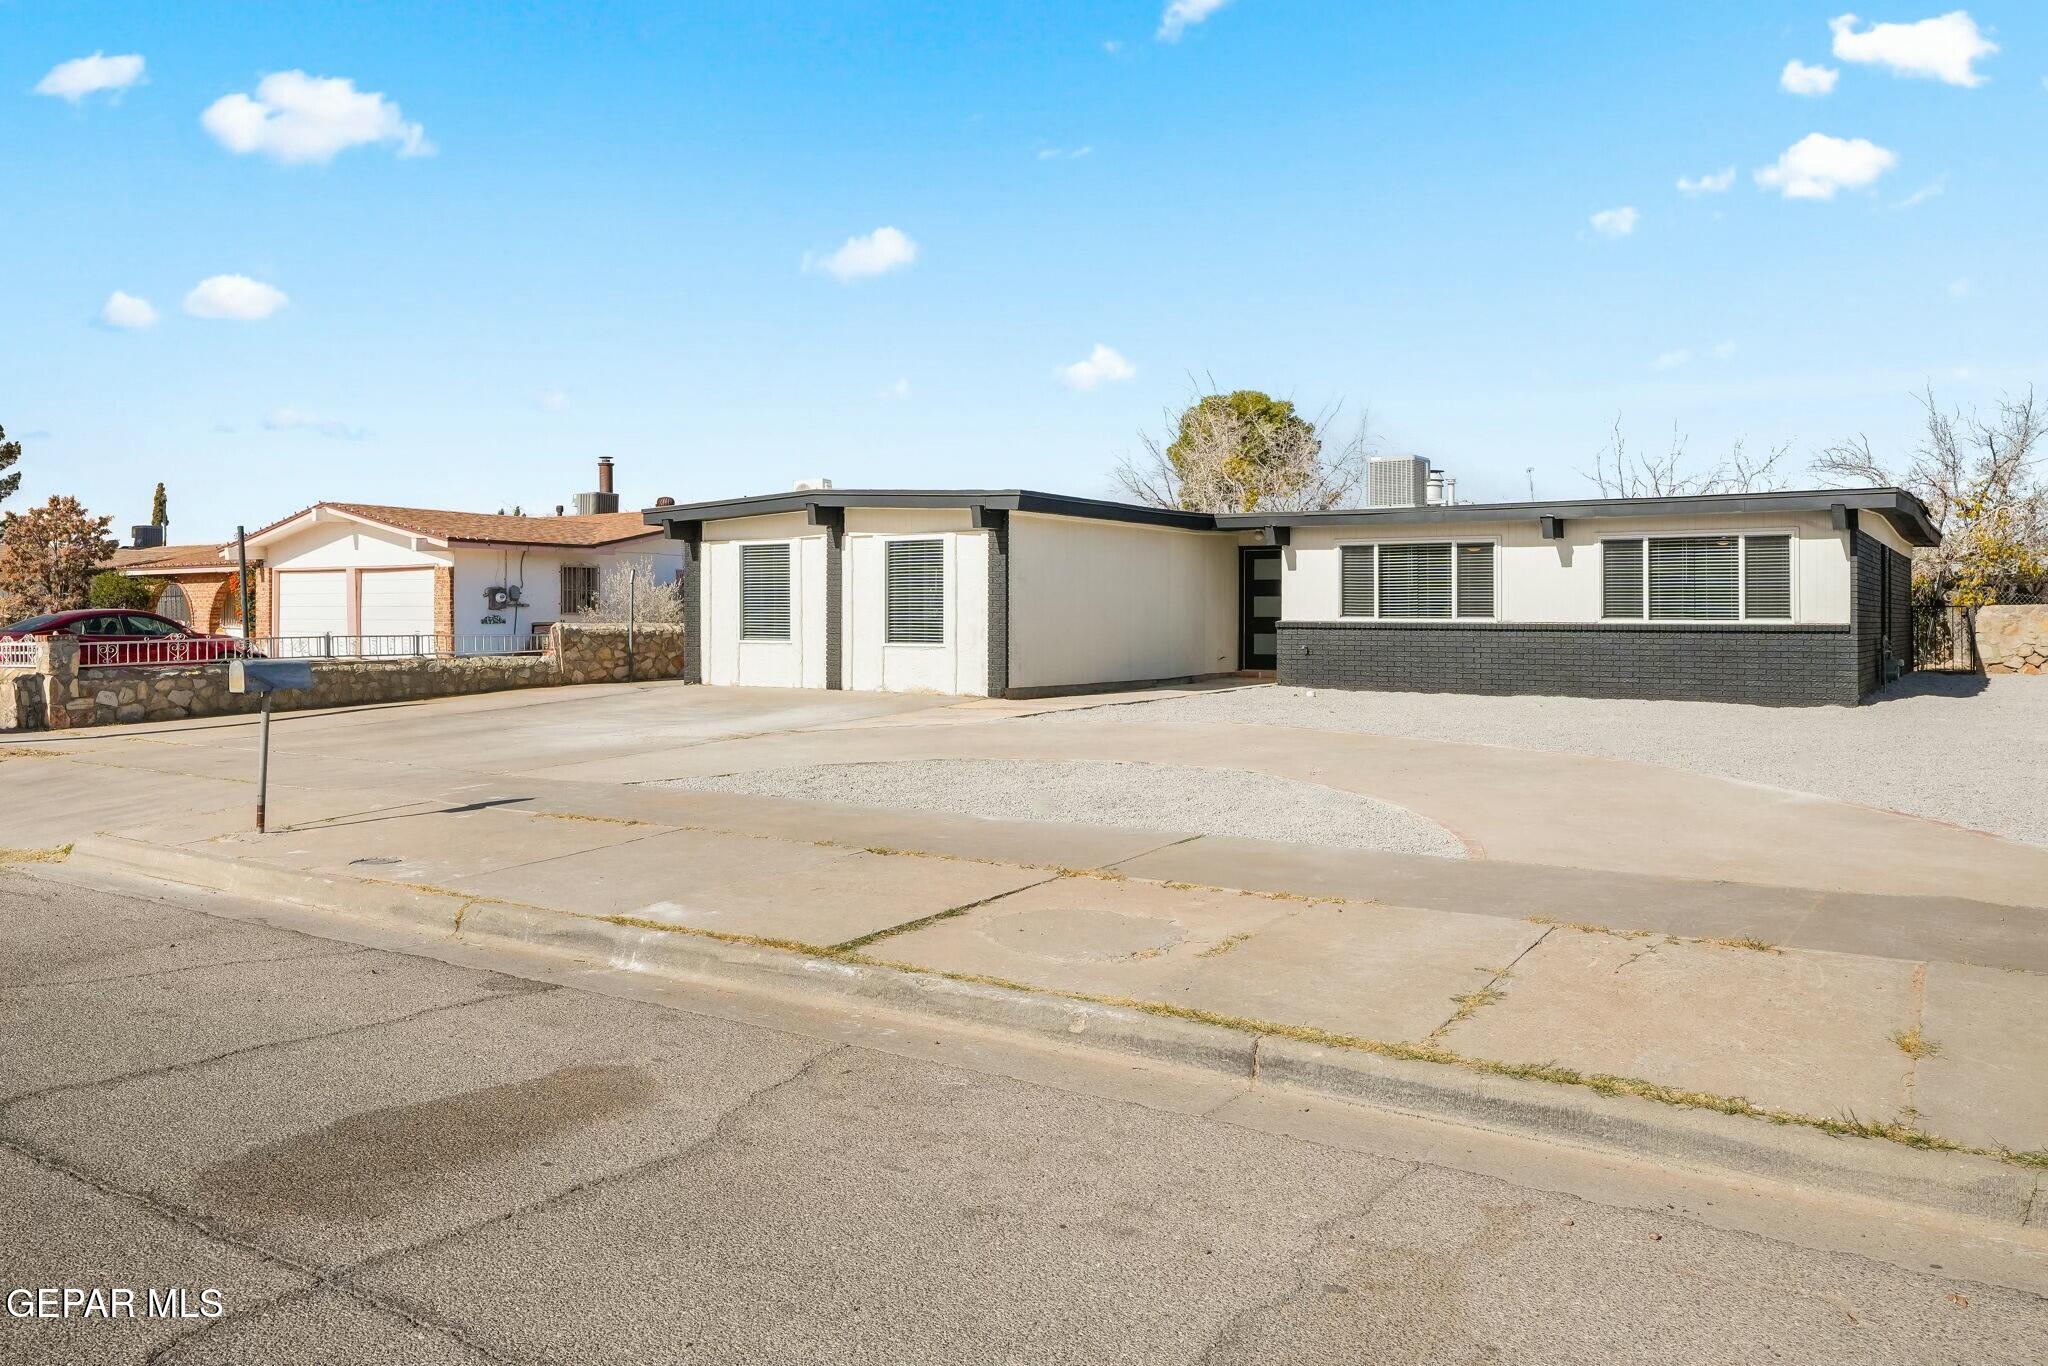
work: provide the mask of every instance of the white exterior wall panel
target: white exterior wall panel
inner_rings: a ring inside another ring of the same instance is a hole
[[[1354,543],[1431,540],[1492,541],[1499,546],[1496,567],[1497,621],[1527,623],[1599,623],[1602,598],[1601,540],[1643,536],[1700,534],[1718,532],[1791,533],[1794,537],[1794,622],[1805,624],[1841,624],[1850,621],[1850,568],[1846,534],[1833,530],[1825,512],[1633,519],[1614,517],[1566,519],[1561,540],[1544,540],[1535,520],[1394,526],[1296,527],[1283,560],[1284,619],[1291,621],[1339,621],[1340,546]]]
[[[809,525],[802,514],[781,514],[707,523],[703,533],[702,633],[705,683],[746,686],[823,688],[826,684],[825,667],[826,544],[823,529]],[[782,543],[791,546],[790,637],[787,641],[741,640],[740,546],[749,543]]]
[[[1185,531],[1087,519],[1016,513],[1011,518],[1009,552],[1010,687],[1051,688],[1234,672],[1238,665],[1238,536],[1234,533]]]
[[[858,690],[987,695],[989,533],[972,529],[970,513],[963,509],[847,509],[842,564],[841,660],[844,686]],[[944,640],[938,644],[889,644],[886,638],[886,547],[891,539],[937,539],[941,541],[944,590]]]

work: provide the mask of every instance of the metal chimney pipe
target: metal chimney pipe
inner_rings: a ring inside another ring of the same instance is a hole
[[[614,492],[613,473],[613,460],[609,457],[598,457],[598,492],[609,494]]]

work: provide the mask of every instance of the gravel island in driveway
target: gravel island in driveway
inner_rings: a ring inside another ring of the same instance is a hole
[[[1190,835],[1225,835],[1327,847],[1358,848],[1455,858],[1466,856],[1461,841],[1437,823],[1395,804],[1325,786],[1235,769],[1104,761],[932,759],[811,765],[672,780],[659,786],[696,791],[743,793],[1011,820],[1035,820],[1153,830]]]
[[[1628,760],[1807,793],[1962,825],[2012,839],[2048,846],[2048,799],[2041,782],[2048,769],[2048,678],[1920,674],[1907,677],[1855,707],[1768,707],[1701,702],[1317,690],[1272,686],[1243,688],[1052,712],[1019,720],[1021,725],[1220,724],[1273,725],[1482,744]]]

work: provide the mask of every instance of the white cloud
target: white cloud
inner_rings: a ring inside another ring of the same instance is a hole
[[[1824,96],[1833,92],[1839,77],[1839,70],[1818,65],[1808,65],[1794,58],[1788,62],[1781,72],[1780,81],[1781,88],[1789,93],[1806,96]]]
[[[1072,149],[1065,149],[1049,147],[1039,149],[1035,156],[1041,161],[1083,159],[1092,153],[1092,145],[1085,145]]]
[[[1971,289],[1971,282],[1966,276],[1952,281],[1947,285],[1947,291],[1950,296],[1959,298],[1967,295]]]
[[[1676,183],[1677,189],[1686,195],[1716,194],[1725,192],[1730,189],[1736,176],[1736,168],[1730,165],[1721,172],[1693,177],[1680,177]]]
[[[558,387],[551,387],[541,391],[536,397],[536,403],[543,409],[550,412],[560,412],[565,410],[569,402],[569,397],[565,391]]]
[[[1105,40],[1102,44],[1102,50],[1109,55],[1116,55],[1122,51],[1123,43],[1119,40]]]
[[[99,51],[90,56],[65,61],[50,70],[34,88],[35,93],[62,98],[76,104],[91,94],[102,91],[121,91],[141,81],[145,71],[145,59],[138,54],[106,56]]]
[[[210,276],[194,287],[184,298],[183,307],[188,314],[200,318],[251,321],[267,318],[288,303],[288,297],[275,287],[243,275],[235,274]]]
[[[1596,212],[1590,216],[1589,222],[1595,233],[1608,238],[1619,238],[1629,236],[1635,231],[1639,218],[1638,211],[1632,207],[1625,206]]]
[[[284,163],[327,162],[344,149],[390,142],[401,157],[431,155],[435,150],[419,124],[404,121],[399,106],[379,93],[357,91],[351,79],[315,77],[294,70],[267,75],[259,82],[254,97],[240,92],[222,97],[202,112],[201,124],[221,145],[238,154],[260,153]]]
[[[1738,349],[1737,344],[1731,340],[1725,340],[1712,347],[1710,353],[1713,358],[1725,360],[1734,356]]]
[[[1091,390],[1103,383],[1127,381],[1135,376],[1136,370],[1118,351],[1098,342],[1086,359],[1059,368],[1058,375],[1061,383],[1070,389],[1081,391]]]
[[[806,252],[802,263],[804,271],[823,270],[843,282],[875,276],[909,265],[917,258],[919,248],[917,243],[895,227],[883,226],[864,236],[851,237],[830,255],[820,258]]]
[[[1897,155],[1862,138],[1845,140],[1813,132],[1787,149],[1773,166],[1758,169],[1754,175],[1759,186],[1778,189],[1786,199],[1831,200],[1841,188],[1855,189],[1870,185],[1897,163]]]
[[[127,330],[145,329],[155,324],[159,317],[157,310],[145,299],[115,289],[104,304],[100,314],[100,321],[107,326]]]
[[[1227,4],[1229,0],[1170,0],[1163,12],[1156,38],[1165,42],[1177,42],[1188,28],[1201,24]]]
[[[1651,363],[1652,368],[1658,370],[1667,370],[1680,367],[1690,362],[1693,358],[1693,353],[1685,348],[1660,353]]]
[[[1912,23],[1877,23],[1857,33],[1858,16],[1845,14],[1829,21],[1835,57],[1844,61],[1882,65],[1899,75],[1934,78],[1952,85],[1975,88],[1986,79],[1974,69],[1975,62],[1999,52],[1998,46],[1984,38],[1968,11],[1960,10]]]
[[[877,397],[884,399],[897,400],[907,400],[911,393],[911,387],[907,377],[901,377],[877,391]]]
[[[337,419],[305,412],[289,407],[274,409],[262,419],[262,427],[269,431],[305,430],[330,438],[345,440],[361,440],[368,434],[365,430]]]

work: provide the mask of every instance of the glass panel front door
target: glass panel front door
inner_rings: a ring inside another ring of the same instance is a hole
[[[1277,662],[1277,626],[1281,616],[1281,550],[1277,548],[1246,548],[1241,551],[1241,668],[1248,670],[1274,670]]]

